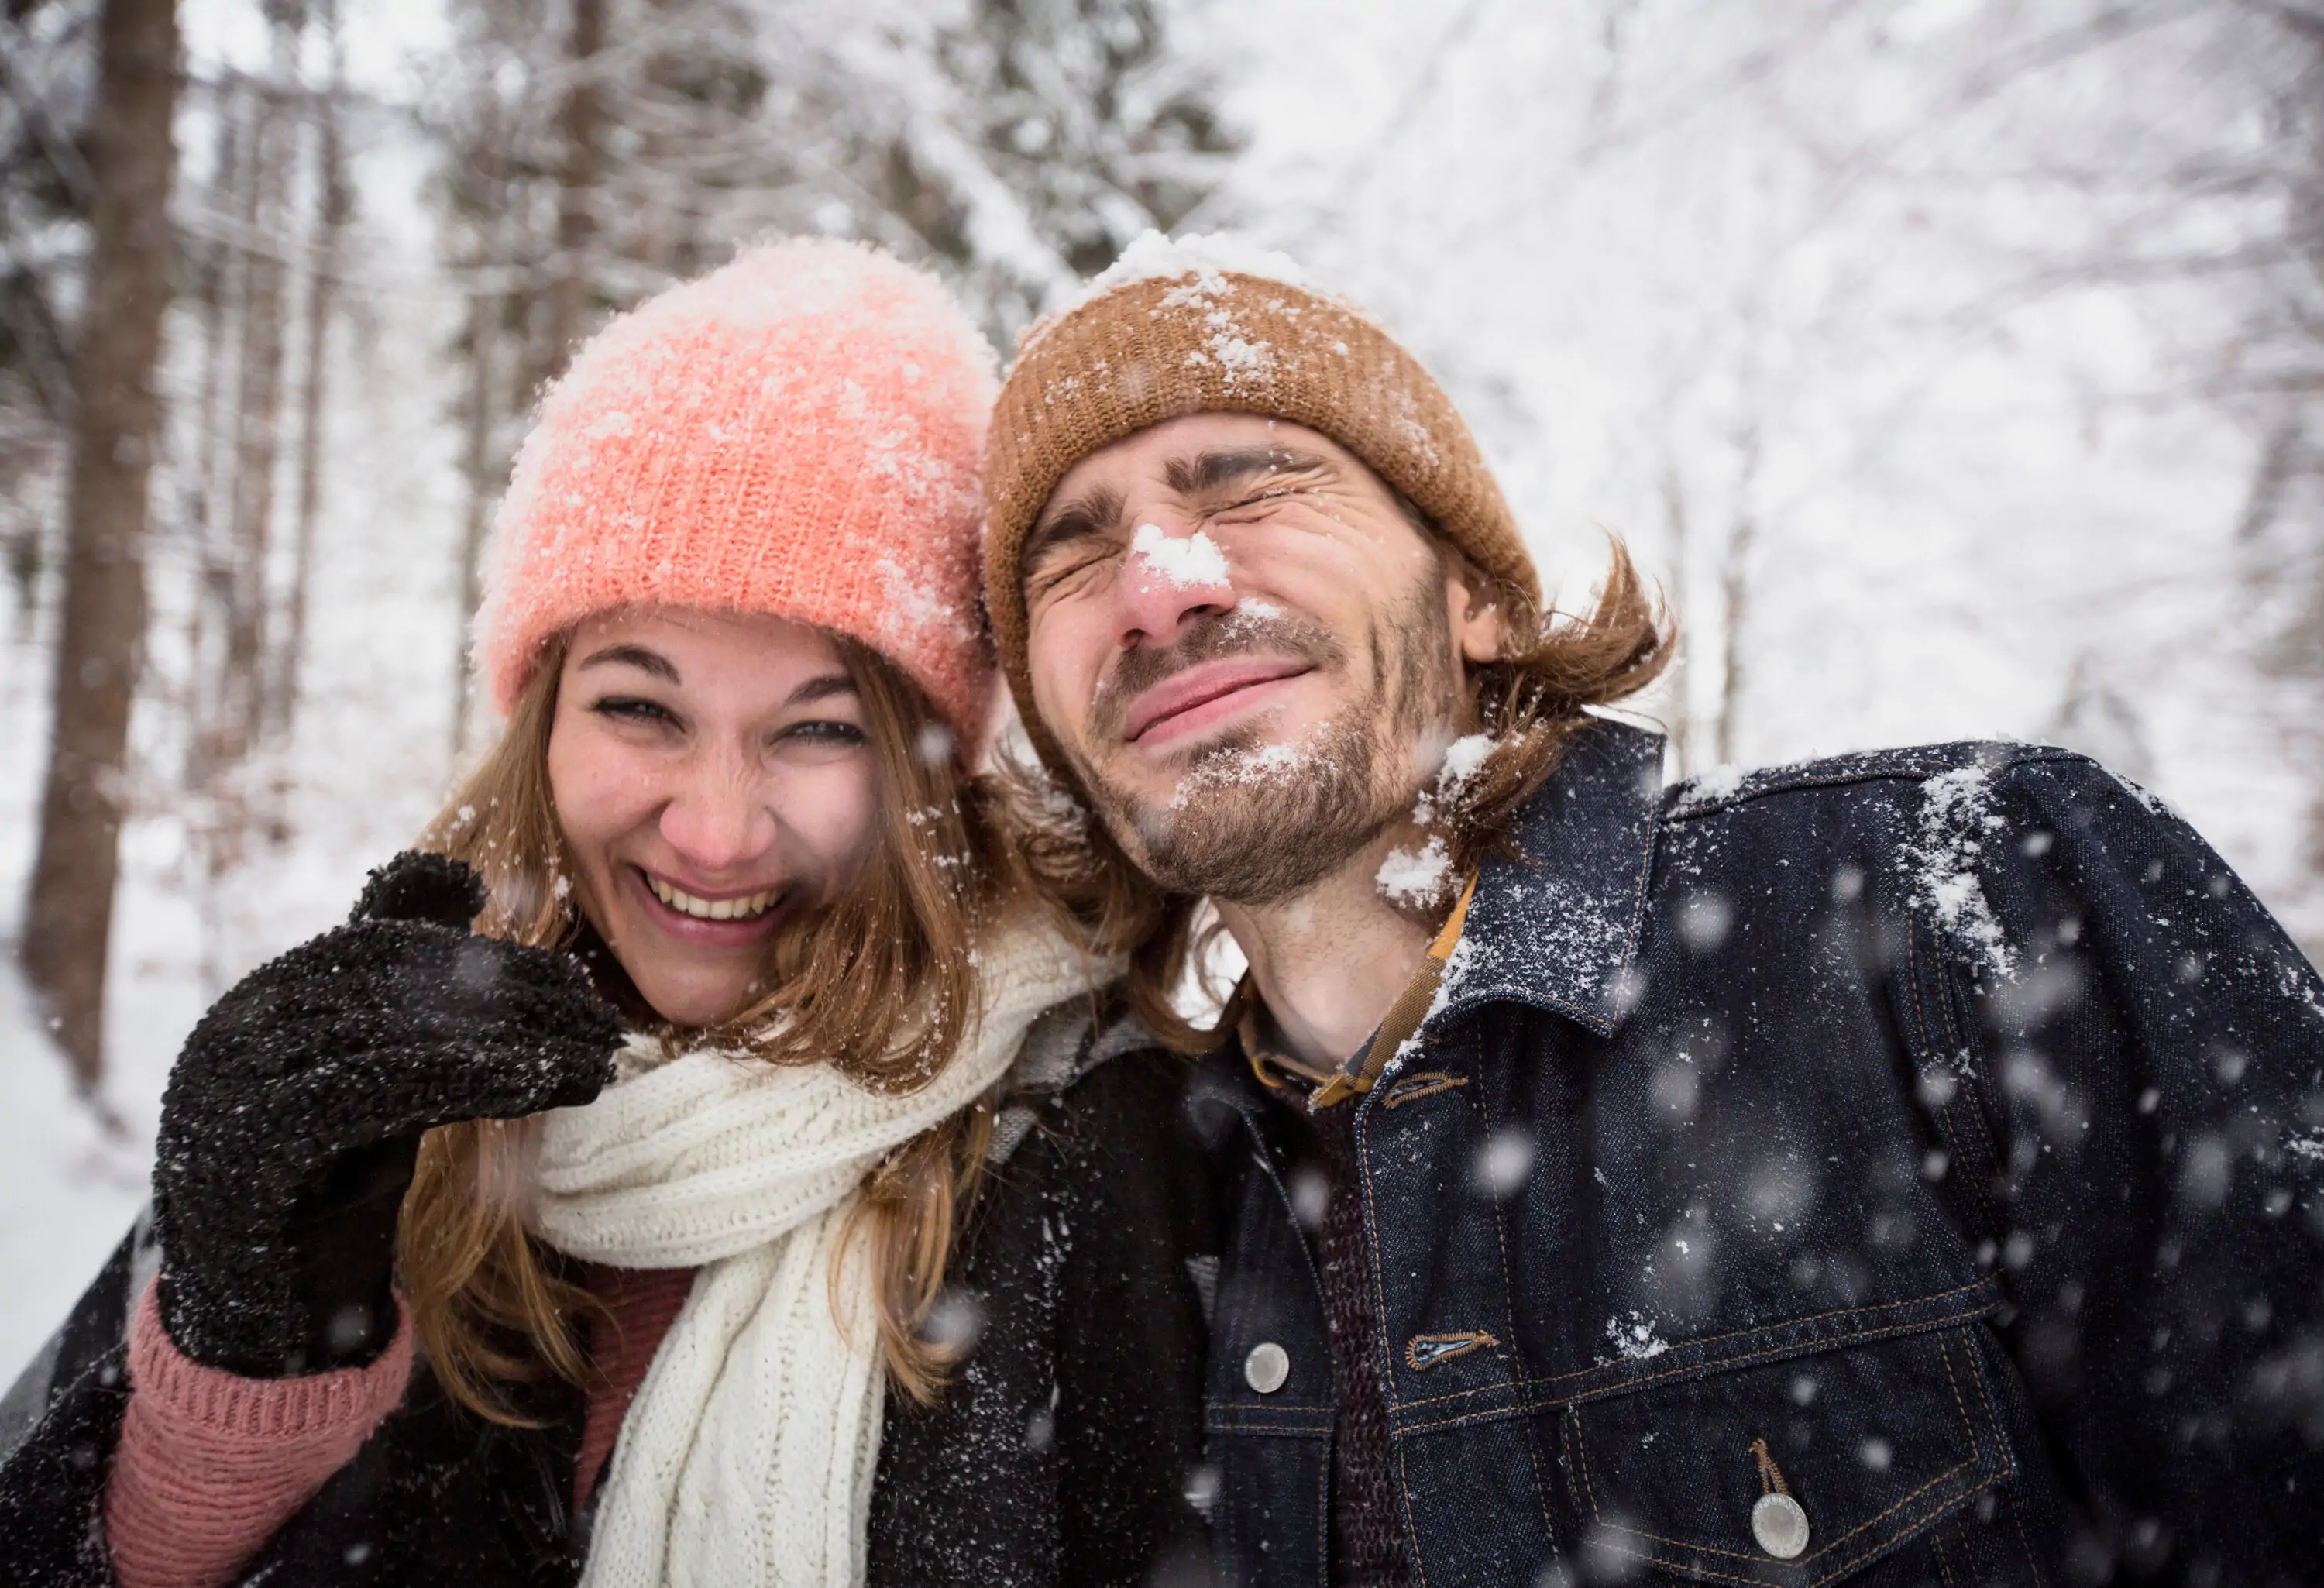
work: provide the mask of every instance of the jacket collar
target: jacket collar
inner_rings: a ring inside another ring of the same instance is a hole
[[[1626,985],[1643,926],[1660,788],[1664,741],[1659,734],[1602,718],[1575,735],[1554,775],[1520,809],[1512,836],[1517,854],[1488,857],[1481,868],[1464,936],[1448,965],[1436,1017],[1502,997],[1535,1003],[1567,1015],[1601,1036],[1610,1035],[1626,1005]]]

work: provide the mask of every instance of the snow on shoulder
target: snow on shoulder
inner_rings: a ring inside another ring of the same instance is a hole
[[[2006,978],[2016,971],[2016,956],[1988,904],[1978,870],[1987,837],[2003,830],[2006,820],[1995,811],[1990,768],[1972,764],[1932,776],[1920,783],[1922,826],[1917,842],[1907,845],[1898,857],[1911,887],[1913,900],[1987,973]]]

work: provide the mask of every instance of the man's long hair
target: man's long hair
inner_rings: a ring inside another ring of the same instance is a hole
[[[1468,668],[1465,686],[1478,728],[1495,743],[1474,773],[1435,798],[1434,831],[1444,838],[1453,877],[1469,875],[1489,853],[1514,853],[1517,813],[1555,769],[1575,734],[1590,723],[1589,708],[1625,701],[1654,681],[1673,660],[1675,626],[1618,539],[1610,540],[1610,566],[1588,614],[1580,615],[1546,611],[1520,587],[1486,575],[1407,507],[1449,571],[1456,567],[1480,601],[1496,605],[1506,627],[1499,659]],[[1022,856],[1041,892],[1086,930],[1097,948],[1128,956],[1124,992],[1130,1005],[1162,1039],[1185,1052],[1204,1052],[1224,1039],[1223,1029],[1195,1027],[1178,1011],[1173,996],[1204,964],[1218,923],[1202,926],[1201,899],[1164,890],[1138,868],[1091,809],[1087,795],[1019,756],[1004,761],[1001,775],[1011,784],[1020,810]]]

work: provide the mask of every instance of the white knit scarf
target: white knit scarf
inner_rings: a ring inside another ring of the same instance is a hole
[[[987,942],[977,956],[982,1017],[948,1065],[924,1089],[900,1097],[869,1093],[825,1065],[771,1066],[700,1048],[662,1063],[659,1043],[635,1038],[621,1057],[625,1075],[590,1104],[549,1114],[541,1140],[533,1225],[550,1244],[573,1257],[625,1268],[701,1267],[630,1408],[603,1482],[584,1587],[854,1588],[864,1581],[864,1540],[884,1403],[872,1277],[858,1239],[832,1285],[834,1246],[864,1177],[884,1154],[974,1101],[1004,1076],[1037,1014],[1106,980],[1111,968],[1075,953],[1048,929],[1020,922]]]

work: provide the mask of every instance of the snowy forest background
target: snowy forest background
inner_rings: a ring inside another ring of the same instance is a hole
[[[91,206],[98,0],[0,0],[0,1383],[60,1316],[141,1201],[161,1083],[184,1032],[226,983],[342,915],[364,871],[409,841],[480,734],[460,665],[480,536],[535,392],[604,316],[771,231],[864,235],[946,272],[1001,342],[1145,228],[1240,230],[1367,302],[1442,376],[1480,431],[1545,568],[1571,603],[1589,589],[1614,531],[1663,582],[1686,629],[1685,664],[1654,705],[1674,734],[1674,773],[1895,742],[2001,734],[2073,744],[2157,789],[2214,840],[2315,954],[2324,936],[2324,18],[2320,0],[178,0],[183,48],[139,652],[101,1042],[45,1026],[17,970],[49,741]]]

